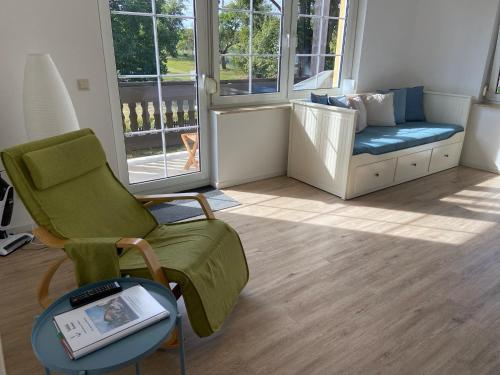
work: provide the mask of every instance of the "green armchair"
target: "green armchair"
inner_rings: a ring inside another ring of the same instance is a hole
[[[76,239],[95,241],[113,239],[112,244],[116,249],[117,268],[122,275],[151,278],[169,287],[174,283],[173,291],[177,298],[183,296],[190,321],[194,331],[201,337],[208,336],[220,329],[223,322],[234,306],[249,277],[247,262],[238,234],[227,224],[215,218],[203,195],[194,193],[134,196],[118,181],[107,164],[105,154],[98,140],[91,130],[84,129],[62,135],[9,148],[1,153],[3,164],[18,194],[38,226],[34,231],[35,236],[50,248],[64,249]],[[207,219],[165,225],[159,224],[146,207],[161,203],[187,199],[199,201]],[[66,254],[50,266],[39,284],[38,295],[40,304],[45,307],[49,304],[49,284],[56,270],[67,258]],[[84,266],[90,269],[97,266],[90,256]]]

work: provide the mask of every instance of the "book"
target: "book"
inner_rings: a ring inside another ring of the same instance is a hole
[[[59,338],[65,350],[72,359],[77,359],[101,348],[157,322],[162,319],[169,317],[170,313],[142,286],[138,285],[91,303],[55,316],[53,320]]]

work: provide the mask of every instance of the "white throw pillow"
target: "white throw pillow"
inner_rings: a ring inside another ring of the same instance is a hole
[[[367,122],[369,126],[394,126],[396,125],[394,113],[394,93],[390,92],[392,93],[382,94],[378,93],[374,94],[369,94],[364,97],[365,104],[367,113]]]
[[[367,113],[365,105],[362,97],[358,95],[356,96],[349,97],[349,104],[351,108],[357,110],[358,114],[356,126],[356,133],[358,133],[364,130],[367,126]]]

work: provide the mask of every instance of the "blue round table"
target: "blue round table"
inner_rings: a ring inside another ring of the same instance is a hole
[[[179,350],[181,374],[185,375],[184,345],[181,316],[178,312],[175,297],[169,289],[158,283],[149,280],[136,278],[119,278],[90,284],[66,294],[50,305],[36,320],[32,332],[32,345],[35,355],[45,368],[46,375],[53,371],[71,375],[91,375],[107,373],[128,366],[135,365],[136,374],[140,374],[139,361],[152,353],[162,345],[177,326],[179,331]],[[54,316],[72,309],[69,302],[70,296],[74,295],[112,281],[118,281],[122,288],[126,289],[139,284],[149,291],[158,302],[170,312],[169,317],[120,340],[85,356],[75,360],[71,360],[60,342],[53,321]]]

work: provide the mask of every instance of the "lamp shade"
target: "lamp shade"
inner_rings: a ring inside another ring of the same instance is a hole
[[[23,100],[24,115],[27,134],[30,140],[36,140],[80,129],[73,105],[67,89],[57,68],[49,54],[31,54],[27,56],[24,75]]]

